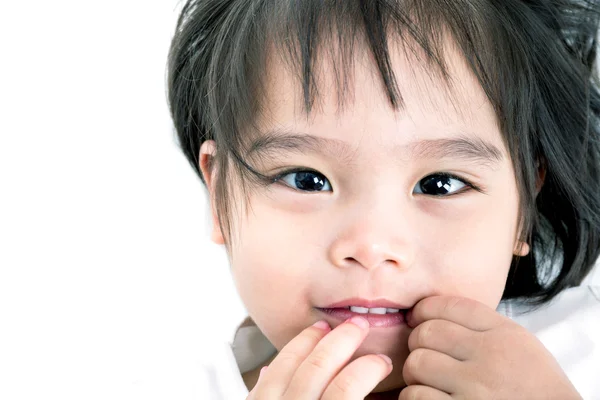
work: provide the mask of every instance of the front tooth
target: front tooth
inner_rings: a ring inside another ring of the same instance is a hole
[[[369,309],[367,308],[355,306],[351,306],[350,309],[353,312],[364,314],[368,313],[369,311]]]
[[[352,306],[348,308],[350,309],[350,311],[363,314],[369,313],[376,314],[385,314],[388,312],[394,312],[394,310],[399,311],[395,309],[389,309],[381,307],[382,308],[369,308],[356,306]]]
[[[390,308],[386,308],[386,311],[389,313],[398,313],[400,309]]]

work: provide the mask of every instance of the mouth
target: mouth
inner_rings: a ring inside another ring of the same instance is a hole
[[[360,316],[368,320],[371,327],[377,327],[382,328],[406,325],[406,314],[410,307],[405,305],[395,303],[385,299],[369,300],[358,298],[351,298],[317,309],[324,314],[325,320],[336,325],[354,316]]]
[[[406,325],[406,313],[409,309],[395,309],[391,312],[387,312],[385,308],[381,309],[376,308],[370,309],[365,309],[369,312],[361,312],[354,311],[355,307],[346,307],[342,308],[316,308],[324,314],[324,319],[330,323],[330,325],[335,326],[354,316],[360,316],[366,319],[372,328],[384,328],[402,325]]]

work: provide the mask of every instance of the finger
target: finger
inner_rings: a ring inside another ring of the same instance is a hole
[[[452,398],[449,394],[434,388],[426,386],[420,385],[412,385],[408,386],[402,390],[398,399],[401,400],[451,400]]]
[[[419,301],[407,314],[407,322],[409,326],[414,328],[426,320],[437,319],[442,319],[450,321],[476,331],[485,331],[496,327],[504,322],[505,318],[499,314],[494,310],[479,302],[468,298],[445,296],[432,296]]]
[[[407,385],[424,385],[432,387],[447,393],[455,393],[458,389],[456,376],[463,375],[464,366],[463,363],[445,354],[433,350],[427,349],[419,348],[409,354],[405,362],[403,369],[403,376],[404,380]]]
[[[364,399],[393,369],[391,362],[378,355],[371,354],[363,356],[353,361],[344,368],[333,380],[327,387],[320,400],[339,400]]]
[[[262,367],[260,371],[259,377],[256,383],[252,389],[249,393],[247,399],[245,400],[255,400],[256,398],[256,394],[258,385],[261,383],[261,379],[265,370],[267,369],[266,365],[265,367]]]
[[[285,395],[290,398],[319,398],[331,381],[350,359],[367,335],[369,330],[369,323],[365,318],[354,316],[349,320],[339,325],[320,341],[311,353],[298,368],[291,381]]]
[[[458,324],[444,320],[435,319],[425,321],[416,327],[410,334],[408,340],[408,347],[411,352],[419,348],[424,348],[437,351],[448,355],[460,361],[464,361],[472,358],[481,334]]]
[[[307,328],[295,337],[284,347],[270,364],[267,370],[260,376],[260,380],[253,389],[255,398],[280,398],[287,388],[294,374],[299,366],[314,349],[319,341],[331,331],[331,327],[320,328],[318,324],[324,320],[317,323]]]

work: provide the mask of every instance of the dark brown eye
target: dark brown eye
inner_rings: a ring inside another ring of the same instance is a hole
[[[426,177],[419,181],[412,193],[436,196],[445,196],[457,192],[468,185],[460,179],[448,175],[440,174],[435,174]]]
[[[282,176],[280,179],[285,182],[288,186],[301,191],[313,192],[324,191],[331,191],[331,187],[327,179],[320,173],[312,171],[299,171],[295,172],[292,172]]]

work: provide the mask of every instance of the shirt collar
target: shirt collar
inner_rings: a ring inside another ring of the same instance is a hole
[[[277,350],[260,330],[248,315],[238,326],[231,341],[231,348],[235,358],[238,368],[242,374],[246,372],[254,369],[270,358]]]

